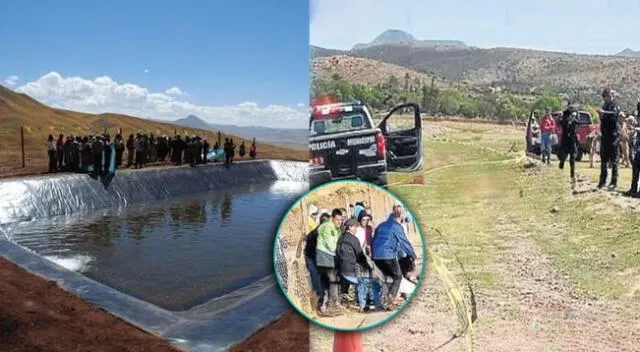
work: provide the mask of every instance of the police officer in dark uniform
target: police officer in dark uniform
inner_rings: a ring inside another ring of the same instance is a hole
[[[631,136],[631,152],[633,156],[632,161],[632,177],[631,186],[629,191],[627,191],[625,195],[636,198],[640,196],[640,193],[638,189],[638,184],[640,177],[640,128],[635,127]]]
[[[602,95],[604,102],[600,112],[601,144],[601,167],[600,178],[598,188],[603,188],[606,184],[608,169],[608,164],[612,163],[612,172],[611,181],[608,187],[611,191],[617,187],[618,171],[619,145],[619,125],[618,120],[620,112],[620,107],[614,98],[614,94],[611,89],[607,88],[603,90]]]
[[[566,159],[569,159],[571,181],[574,185],[576,181],[575,170],[575,162],[578,145],[576,128],[577,130],[577,111],[573,105],[569,105],[559,120],[559,124],[562,130],[562,134],[560,140],[560,144],[558,152],[559,164],[559,168],[563,170]]]

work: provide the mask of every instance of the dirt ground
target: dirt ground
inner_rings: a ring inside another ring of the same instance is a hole
[[[61,352],[90,352],[99,351],[104,352],[181,351],[162,339],[146,332],[69,293],[52,282],[27,272],[4,258],[0,258],[0,341],[0,352],[28,352],[32,351]],[[233,348],[230,352],[259,352],[277,350],[298,352],[309,351],[309,324],[307,320],[292,310],[276,321]]]
[[[307,319],[303,317],[295,311],[290,311],[278,320],[270,325],[259,331],[251,337],[234,347],[228,352],[262,352],[279,351],[306,352],[310,350],[309,339],[309,323]]]
[[[471,345],[478,351],[637,351],[640,344],[640,283],[640,240],[637,235],[640,224],[637,217],[640,200],[621,197],[619,193],[595,191],[595,172],[584,162],[578,165],[579,182],[574,193],[569,183],[568,170],[558,170],[556,162],[550,167],[528,162],[519,151],[524,147],[523,128],[449,122],[436,124],[425,135],[427,166],[423,172],[424,184],[406,182],[416,175],[393,175],[391,188],[416,214],[422,225],[428,247],[440,258],[465,294],[463,300],[467,309],[472,308],[467,283],[474,288],[477,318],[472,327],[470,344],[464,337],[451,340],[461,321],[447,295],[447,278],[434,273],[420,287],[418,292],[405,310],[385,325],[362,333],[365,351],[469,351]],[[311,326],[311,351],[331,352],[333,335],[326,330]],[[627,186],[629,169],[621,169],[620,189]],[[465,270],[456,262],[458,257]]]
[[[309,303],[310,292],[309,277],[303,258],[296,258],[297,245],[301,236],[305,233],[303,220],[306,216],[309,204],[313,204],[320,208],[331,209],[338,207],[349,208],[349,204],[353,204],[358,201],[367,201],[372,209],[374,225],[378,224],[386,218],[396,200],[392,195],[381,189],[366,184],[355,182],[343,182],[324,186],[303,198],[286,217],[279,235],[280,240],[285,246],[285,255],[287,259],[289,281],[287,294],[291,301],[308,316],[320,323],[328,326],[346,329],[351,329],[370,326],[386,319],[397,311],[385,312],[374,312],[360,313],[355,310],[347,310],[344,314],[337,317],[319,317]],[[422,240],[419,233],[415,227],[410,226],[409,239],[418,253],[417,267],[421,268],[422,258]],[[421,273],[417,272],[411,276],[417,276]]]
[[[52,282],[27,272],[4,258],[0,258],[0,331],[0,351],[7,352],[48,351],[53,352],[136,351],[170,351],[175,352],[180,351],[160,338],[139,329],[67,292]]]

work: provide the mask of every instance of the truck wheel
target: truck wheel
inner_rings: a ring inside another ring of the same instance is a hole
[[[381,174],[378,178],[377,182],[376,182],[379,186],[384,187],[386,187],[388,183],[388,180],[386,172],[385,174]]]
[[[577,154],[576,155],[575,160],[579,162],[581,161],[583,156],[583,152],[582,148],[578,148]]]

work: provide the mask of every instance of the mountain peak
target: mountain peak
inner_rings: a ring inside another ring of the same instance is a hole
[[[201,118],[195,115],[188,115],[188,116],[184,118],[184,120],[193,121],[204,121]]]
[[[388,29],[379,35],[372,41],[366,44],[360,43],[355,45],[352,50],[366,49],[364,48],[386,45],[422,46],[431,47],[462,48],[467,48],[466,44],[460,41],[446,40],[418,40],[411,34],[402,30],[396,29]]]
[[[634,57],[640,57],[640,51],[635,51],[629,48],[625,48],[625,49],[615,55],[615,56]]]

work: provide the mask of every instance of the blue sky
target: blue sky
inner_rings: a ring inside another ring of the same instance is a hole
[[[412,0],[311,0],[311,43],[318,46],[341,49],[349,49],[357,42],[368,42],[387,29],[400,29],[411,33],[419,39],[444,39],[461,40],[470,45],[481,47],[516,47],[591,54],[613,54],[628,47],[640,51],[639,25],[640,21],[640,1],[622,0],[551,0],[517,1],[499,0],[491,1],[458,0],[436,1]]]
[[[94,111],[114,108],[120,112],[170,119],[169,112],[176,114],[199,112],[213,122],[234,122],[228,112],[202,108],[238,107],[236,114],[253,115],[253,122],[262,120],[262,114],[273,113],[276,119],[284,107],[300,110],[296,105],[308,101],[308,2],[298,0],[284,0],[273,2],[258,0],[212,1],[80,1],[76,0],[54,1],[21,0],[0,2],[0,83],[31,95],[40,100],[59,106]],[[279,123],[292,122],[294,118],[289,110],[287,120]],[[239,124],[248,124],[250,119],[240,118]],[[225,121],[218,121],[215,115],[225,116]],[[136,111],[136,104],[146,108]]]

